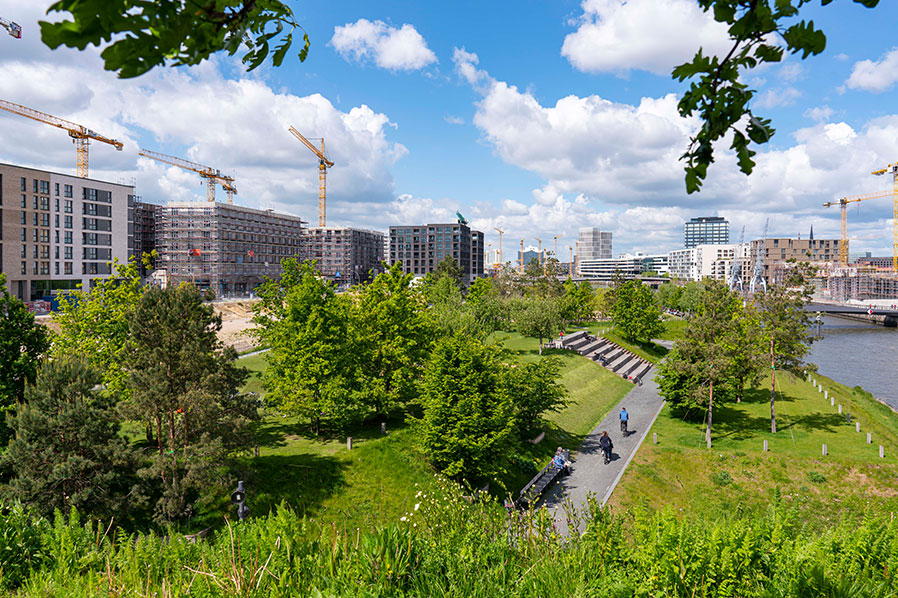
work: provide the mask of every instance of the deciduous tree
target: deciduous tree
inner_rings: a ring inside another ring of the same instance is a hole
[[[517,424],[514,404],[503,378],[504,367],[499,349],[466,336],[455,335],[438,341],[425,367],[421,391],[423,415],[416,423],[417,434],[423,451],[432,464],[448,476],[473,482],[481,482],[501,471],[504,456],[512,441]]]
[[[50,344],[46,329],[35,321],[34,316],[19,299],[11,295],[7,290],[5,274],[0,274],[0,410],[7,411],[24,398],[25,386],[36,378],[41,356],[48,350]],[[8,429],[4,428],[0,433],[0,440],[5,442]]]
[[[615,299],[611,312],[612,321],[615,327],[624,338],[632,342],[647,342],[661,333],[664,329],[659,308],[655,302],[651,290],[640,282],[635,280],[630,280],[621,284],[615,291]]]
[[[566,404],[566,388],[557,382],[561,369],[561,362],[555,357],[547,357],[535,362],[511,364],[506,371],[505,380],[507,392],[514,402],[520,432],[524,433],[533,429],[537,424],[541,415],[548,411],[560,411]]]
[[[514,323],[517,329],[522,335],[539,339],[539,354],[542,355],[543,343],[544,339],[552,337],[555,333],[563,331],[565,320],[560,299],[549,296],[532,296],[517,300],[512,307]]]

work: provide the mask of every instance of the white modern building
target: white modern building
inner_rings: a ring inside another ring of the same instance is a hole
[[[668,254],[669,272],[671,278],[694,281],[710,278],[721,280],[728,280],[735,259],[741,260],[744,272],[749,261],[750,251],[750,244],[703,244],[695,247],[673,251]]]
[[[655,272],[658,276],[668,273],[668,255],[648,255],[638,252],[633,254],[623,254],[616,258],[602,259],[582,259],[577,262],[578,277],[601,280],[611,280],[616,274],[626,278],[634,278],[645,272]]]

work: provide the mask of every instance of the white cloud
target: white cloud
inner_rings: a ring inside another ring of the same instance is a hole
[[[374,22],[360,18],[357,22],[335,27],[334,34],[329,43],[343,58],[360,62],[372,59],[377,66],[391,70],[417,70],[437,62],[436,56],[428,47],[425,40],[412,25],[405,24],[400,28],[391,27],[385,22],[378,20]]]
[[[443,117],[444,121],[449,124],[456,125],[461,125],[465,124],[465,120],[463,118],[456,116],[447,114]]]
[[[676,65],[690,61],[700,46],[706,55],[724,53],[731,46],[725,25],[715,22],[711,13],[702,12],[694,0],[582,0],[583,14],[578,30],[566,36],[561,53],[576,68],[582,71],[625,73],[633,68],[668,76]]]
[[[875,93],[880,93],[892,87],[898,79],[898,48],[894,48],[877,61],[865,60],[856,62],[849,78],[846,82],[847,87],[853,89],[860,89]]]
[[[809,108],[803,114],[805,117],[815,121],[826,121],[830,119],[834,112],[828,105],[822,105],[824,106]]]
[[[806,74],[803,65],[800,63],[786,63],[779,69],[778,74],[779,78],[785,81],[794,82],[805,78]]]
[[[801,91],[793,87],[783,87],[785,88],[770,89],[759,95],[756,101],[756,106],[762,108],[772,108],[791,105],[802,95]]]

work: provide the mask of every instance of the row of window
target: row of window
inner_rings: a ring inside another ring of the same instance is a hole
[[[32,188],[34,193],[41,193],[47,195],[50,193],[50,185],[49,181],[33,179],[32,182]],[[73,189],[72,185],[65,184],[64,187],[64,195],[69,198],[73,197]],[[21,176],[20,181],[20,188],[23,192],[27,191],[27,178]],[[55,195],[60,196],[60,183],[54,183]]]

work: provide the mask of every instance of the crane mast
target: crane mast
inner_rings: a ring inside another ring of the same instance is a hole
[[[766,292],[767,288],[767,284],[763,277],[763,265],[762,260],[767,238],[768,227],[769,223],[769,217],[765,222],[764,232],[760,243],[756,252],[755,261],[752,278],[750,282],[749,292],[753,294],[759,289]]]
[[[841,231],[840,250],[840,262],[843,267],[848,266],[848,243],[847,220],[847,204],[883,197],[890,196],[894,193],[890,190],[861,195],[840,198],[838,201],[823,203],[823,207],[830,207],[836,204],[840,206]]]
[[[327,168],[331,167],[335,164],[326,157],[324,138],[321,138],[321,145],[320,150],[291,125],[288,130],[311,151],[319,158],[319,221],[318,226],[323,228],[326,224],[326,178]]]
[[[729,286],[731,290],[737,290],[741,292],[743,290],[741,254],[744,241],[744,237],[745,227],[743,226],[740,236],[739,243],[737,246],[730,275]]]
[[[0,109],[21,116],[43,123],[48,124],[67,131],[76,147],[76,166],[77,176],[81,178],[88,178],[88,151],[89,143],[91,139],[103,142],[113,146],[120,152],[123,148],[122,142],[107,137],[79,124],[24,106],[0,99]]]
[[[180,158],[163,154],[149,150],[141,149],[138,153],[139,155],[167,164],[175,166],[197,173],[204,179],[207,189],[207,199],[210,203],[215,201],[216,184],[221,184],[222,188],[226,191],[228,199],[228,203],[232,203],[233,195],[237,193],[237,189],[234,183],[234,178],[223,174],[217,169]]]
[[[898,275],[898,163],[892,163],[886,168],[875,171],[871,174],[879,176],[889,172],[892,176],[893,215],[893,273]]]

